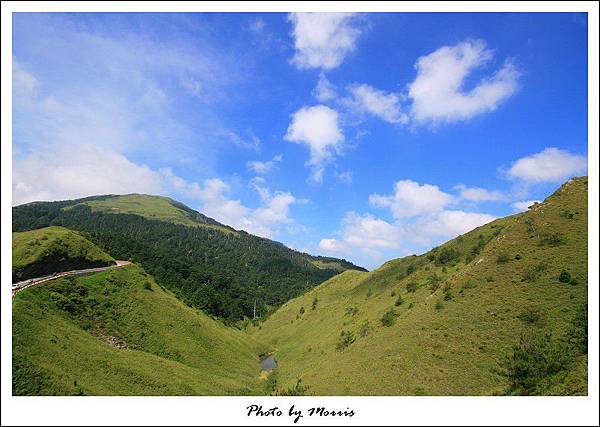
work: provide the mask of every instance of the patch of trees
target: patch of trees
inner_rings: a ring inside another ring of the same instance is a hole
[[[453,248],[443,248],[436,257],[435,261],[437,265],[444,265],[452,263],[453,261],[457,261],[460,257],[461,253]]]
[[[521,335],[518,343],[513,347],[512,352],[504,361],[502,374],[509,380],[509,387],[508,394],[529,395],[535,395],[546,394],[546,390],[552,383],[555,378],[571,369],[578,357],[587,354],[588,348],[588,320],[587,306],[582,306],[578,310],[567,333],[563,336],[557,337],[546,331],[533,329]],[[533,313],[524,313],[525,321],[532,323],[539,321],[537,314]]]

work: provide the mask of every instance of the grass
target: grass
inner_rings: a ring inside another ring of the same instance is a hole
[[[255,322],[245,331],[237,330],[183,304],[136,265],[79,278],[64,278],[19,292],[13,300],[13,395],[243,395],[266,394],[291,395],[468,395],[526,394],[577,395],[587,394],[587,330],[581,328],[573,335],[574,324],[585,324],[587,296],[587,177],[568,181],[550,197],[527,212],[491,222],[424,254],[389,261],[373,272],[347,270],[281,307],[263,322]],[[279,368],[268,376],[259,373],[259,356],[274,352]],[[58,240],[64,246],[64,239],[43,238],[43,229],[38,237],[25,239],[13,234],[14,245],[29,248],[29,241]],[[49,230],[74,240],[81,254],[82,236],[53,226]],[[30,258],[34,245],[17,259],[40,259],[40,255]],[[537,348],[559,358],[539,359]],[[566,345],[586,349],[569,356]],[[520,384],[522,365],[532,373]]]
[[[87,201],[82,203],[91,207],[92,212],[129,214],[139,215],[149,219],[159,220],[187,226],[197,226],[213,228],[226,233],[237,234],[237,232],[231,228],[207,221],[203,218],[199,219],[194,217],[187,209],[170,199],[166,197],[138,194],[132,194],[128,195],[116,196],[98,200]],[[76,205],[65,208],[66,210]]]
[[[12,232],[12,262],[13,282],[52,273],[82,268],[89,268],[110,265],[114,259],[76,232],[60,227],[55,226],[24,232]]]
[[[340,273],[348,269],[348,265],[341,261],[336,259],[332,259],[314,258],[310,257],[309,262],[318,268],[323,269],[328,269],[333,270]]]
[[[278,384],[281,389],[293,388],[299,379],[316,395],[491,395],[511,393],[510,381],[502,372],[503,361],[511,355],[521,336],[533,328],[554,337],[562,337],[568,334],[579,309],[587,304],[587,177],[569,181],[548,198],[528,211],[484,225],[425,254],[390,261],[371,273],[352,271],[343,272],[302,296],[288,302],[259,326],[250,328],[249,333],[270,345],[278,360]],[[586,354],[575,356],[568,368],[552,373],[537,390],[543,394],[587,394]],[[350,332],[355,340],[342,351],[336,351],[342,332],[345,338]],[[296,318],[300,306],[308,307],[315,298],[319,302],[314,310],[307,310],[301,318]],[[568,271],[575,284],[560,282],[562,270]],[[347,307],[357,307],[355,316],[347,316]],[[433,275],[440,286],[430,286]],[[405,304],[394,305],[399,295]]]
[[[75,279],[61,279],[20,292],[13,301],[13,394],[18,395],[240,395],[264,393],[264,381],[259,380],[259,355],[266,350],[258,341],[185,305],[160,287],[139,267],[134,265]]]

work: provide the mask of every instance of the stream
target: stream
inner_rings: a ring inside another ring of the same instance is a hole
[[[260,366],[261,370],[269,372],[277,368],[277,364],[273,355],[270,355],[260,360]]]

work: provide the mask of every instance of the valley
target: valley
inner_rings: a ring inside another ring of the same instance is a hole
[[[244,311],[245,322],[234,322],[189,299],[196,291],[188,286],[205,287],[194,273],[196,256],[174,270],[160,268],[163,259],[149,252],[150,248],[166,255],[180,253],[160,243],[168,233],[217,233],[224,246],[258,241],[269,251],[291,250],[234,230],[223,232],[211,221],[170,210],[171,202],[157,201],[163,211],[152,211],[162,219],[149,219],[135,212],[135,197],[125,209],[121,198],[115,211],[107,205],[109,197],[96,199],[103,205],[81,206],[81,201],[30,204],[14,208],[14,229],[31,231],[13,233],[13,275],[29,266],[53,264],[40,247],[63,248],[54,270],[69,264],[69,258],[113,263],[115,258],[132,260],[132,264],[80,277],[60,277],[18,293],[13,300],[13,393],[17,395],[266,395],[503,395],[508,394],[587,395],[587,177],[571,179],[548,198],[525,212],[490,222],[423,254],[394,259],[369,273],[344,261],[289,252],[288,270],[271,269],[265,260],[264,271],[291,279],[290,265],[306,274],[328,274],[320,284],[297,288],[261,319],[251,320],[251,310]],[[190,271],[182,286],[170,272],[183,268]],[[323,267],[334,264],[344,271],[316,270],[315,262]],[[146,240],[151,232],[159,233],[151,243]]]

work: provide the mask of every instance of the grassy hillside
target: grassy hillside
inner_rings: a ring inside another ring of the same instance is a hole
[[[41,276],[51,273],[78,269],[98,267],[109,265],[115,260],[93,244],[77,233],[62,227],[47,227],[40,229],[24,232],[13,232],[12,237],[12,269],[13,283],[18,281]]]
[[[568,182],[547,199],[527,212],[494,221],[455,239],[425,254],[390,261],[371,273],[347,271],[331,279],[302,296],[288,302],[264,322],[250,329],[250,334],[269,343],[279,364],[277,374],[278,388],[290,388],[300,379],[307,393],[330,395],[471,395],[509,394],[587,394],[587,178],[578,178]]]
[[[123,259],[132,259],[187,304],[232,321],[237,321],[253,315],[255,303],[258,312],[264,315],[287,301],[346,269],[361,269],[346,261],[334,258],[316,257],[290,249],[279,243],[240,231],[236,231],[168,198],[142,195],[102,196],[60,202],[35,202],[13,208],[13,231],[24,231],[52,225],[62,226],[82,232],[89,240],[111,255]]]
[[[133,265],[81,278],[66,278],[19,292],[13,301],[13,395],[67,395],[78,394],[101,395],[217,395],[262,393],[264,382],[259,381],[259,355],[265,348],[241,331],[228,327],[204,314],[185,305],[156,284],[154,280],[138,267]]]
[[[131,214],[139,215],[149,219],[159,220],[189,226],[200,226],[213,228],[226,233],[238,234],[235,230],[230,227],[225,226],[178,203],[166,197],[154,196],[139,194],[117,196],[81,202],[84,205],[90,206],[93,212]]]

